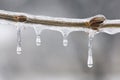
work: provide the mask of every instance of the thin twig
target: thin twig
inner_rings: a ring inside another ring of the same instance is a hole
[[[0,19],[9,20],[15,22],[29,23],[38,24],[49,25],[54,26],[65,27],[63,26],[68,27],[81,27],[90,28],[96,30],[100,29],[98,28],[114,27],[120,27],[120,20],[108,20],[102,15],[98,15],[93,17],[82,19],[78,19],[62,18],[58,18],[43,16],[36,16],[23,13],[19,13],[7,11],[0,10]]]

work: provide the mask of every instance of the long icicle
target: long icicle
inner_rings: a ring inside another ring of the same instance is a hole
[[[96,32],[92,30],[93,31],[90,30],[88,37],[89,37],[88,40],[88,59],[87,64],[89,68],[92,68],[93,66],[93,56],[92,49],[93,43],[93,39],[96,33]]]
[[[22,27],[21,26],[17,26],[17,51],[16,49],[17,53],[18,54],[22,54],[21,41],[21,31]]]

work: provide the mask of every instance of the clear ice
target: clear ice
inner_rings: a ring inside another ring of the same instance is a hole
[[[69,34],[71,31],[69,29],[65,28],[61,29],[61,32],[63,36],[63,46],[66,46],[64,47],[68,46],[68,39],[67,38]]]
[[[16,49],[17,53],[18,54],[22,54],[21,41],[21,31],[22,27],[21,26],[17,26],[17,51]]]
[[[91,30],[89,31],[88,40],[88,59],[87,64],[89,68],[92,68],[93,66],[93,56],[92,51],[93,39],[95,35],[97,32],[93,30]]]
[[[34,25],[34,30],[36,34],[36,45],[39,46],[41,45],[41,40],[40,36],[43,29],[42,26],[38,25],[40,26],[37,25],[35,27]]]
[[[96,33],[97,32],[90,29],[82,27],[76,27],[72,26],[74,27],[63,26],[65,27],[57,26],[58,27],[54,26],[45,25],[37,24],[39,25],[33,24],[25,23],[21,23],[19,24],[17,24],[17,50],[16,48],[17,54],[21,54],[22,53],[21,42],[21,32],[22,28],[21,25],[22,24],[22,26],[24,25],[26,27],[30,27],[34,28],[36,35],[36,45],[39,46],[41,45],[41,42],[40,35],[43,29],[45,29],[57,31],[61,32],[61,33],[63,36],[63,46],[68,46],[68,40],[67,38],[70,33],[74,31],[83,31],[89,33],[88,46],[88,57],[87,64],[89,68],[92,68],[93,66],[93,61],[92,46],[93,39]],[[0,11],[1,14],[18,15],[24,15],[30,18],[33,18],[43,20],[61,21],[66,22],[74,22],[81,23],[89,21],[92,18],[77,19],[61,18],[57,18],[46,16],[36,16],[28,14],[22,13],[13,12],[1,10]],[[118,28],[114,26],[113,27],[105,28],[101,28],[100,27],[99,32],[104,32],[112,35],[115,34],[120,33],[120,28]],[[16,22],[6,20],[0,19],[0,24],[11,25],[16,25]],[[117,23],[115,24],[120,24],[120,20],[118,19],[114,20],[105,20],[103,24],[112,24]],[[100,16],[102,15],[97,15]]]
[[[41,45],[41,42],[40,35],[37,35],[36,38],[36,45],[39,46]]]
[[[63,39],[63,44],[64,46],[68,46],[68,40],[67,39]]]
[[[63,36],[63,46],[68,46],[67,34],[64,33]]]

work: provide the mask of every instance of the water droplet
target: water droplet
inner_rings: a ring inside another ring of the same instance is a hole
[[[67,39],[63,39],[63,45],[66,46],[68,45],[68,40]]]
[[[37,35],[36,38],[36,45],[39,46],[41,45],[41,40],[39,35]]]
[[[66,46],[64,47],[68,46],[67,34],[63,34],[63,46]]]
[[[22,50],[20,46],[17,46],[17,51],[16,49],[17,53],[18,54],[22,54]]]
[[[93,66],[93,57],[92,50],[92,46],[93,42],[92,44],[94,36],[96,33],[95,31],[90,31],[89,33],[88,46],[88,59],[87,64],[89,68],[92,68]]]
[[[92,53],[91,49],[89,49],[88,54],[88,63],[87,63],[89,68],[92,68],[93,66],[93,60]]]
[[[20,26],[18,26],[17,29],[17,51],[16,49],[17,53],[18,54],[22,54],[21,41],[21,31],[22,27]]]

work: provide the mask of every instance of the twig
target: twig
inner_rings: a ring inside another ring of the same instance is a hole
[[[90,28],[95,30],[99,30],[99,28],[114,27],[120,27],[120,20],[108,20],[102,15],[98,15],[93,17],[82,19],[77,19],[61,18],[57,18],[45,16],[36,16],[23,13],[19,13],[7,11],[0,10],[0,19],[9,20],[15,22],[27,23],[38,24],[49,25],[54,26],[65,27],[63,26],[68,27],[81,27]]]

